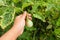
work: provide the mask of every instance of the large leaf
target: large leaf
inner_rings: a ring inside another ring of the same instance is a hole
[[[60,28],[56,28],[58,29],[54,29],[56,30],[54,31],[56,35],[56,36],[60,38]]]
[[[60,26],[60,18],[59,18],[56,23],[57,26]]]
[[[5,7],[6,10],[3,12],[1,13],[3,13],[2,17],[3,17],[1,21],[1,28],[4,29],[10,24],[12,23],[10,22],[12,22],[14,18],[14,13],[15,15],[14,10],[14,8],[12,7]]]
[[[4,5],[4,4],[3,0],[0,0],[0,6]]]
[[[43,21],[44,23],[45,21],[45,17],[41,14],[43,13],[38,12],[32,15],[34,16],[34,17],[39,19]]]
[[[24,2],[22,5],[22,9],[23,9],[29,6],[33,5],[33,2],[28,2],[30,3]]]
[[[15,3],[17,3],[22,0],[11,0]]]

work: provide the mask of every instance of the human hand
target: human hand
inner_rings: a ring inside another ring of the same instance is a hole
[[[30,14],[25,11],[24,13],[16,17],[16,19],[15,19],[13,27],[16,27],[22,31],[20,31],[22,35],[24,28],[24,27],[26,23],[26,19],[25,21],[26,17],[26,16],[31,20],[32,20],[31,15],[32,14]]]
[[[25,22],[26,14],[26,10],[24,13],[16,17],[14,22],[14,26],[20,27],[24,27],[25,26]]]

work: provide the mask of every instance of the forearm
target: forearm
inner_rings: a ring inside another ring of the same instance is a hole
[[[20,34],[21,36],[20,30],[21,32],[23,27],[20,27],[16,26],[18,27],[14,26],[10,29],[10,30],[1,37],[0,40],[16,40],[16,39]]]

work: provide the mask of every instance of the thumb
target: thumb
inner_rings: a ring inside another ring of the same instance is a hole
[[[27,15],[27,12],[25,10],[23,14],[22,13],[22,18],[25,19]]]

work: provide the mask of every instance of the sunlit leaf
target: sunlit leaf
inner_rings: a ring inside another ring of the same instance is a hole
[[[7,7],[6,11],[2,12],[5,14],[2,15],[3,17],[1,21],[1,28],[4,29],[10,24],[12,23],[10,22],[12,22],[14,18],[14,13],[15,15],[14,10],[14,9],[10,7]]]
[[[0,0],[0,6],[4,5],[4,4],[3,0]]]
[[[43,13],[38,12],[35,14],[33,14],[34,17],[39,19],[43,21],[44,23],[45,21],[45,17],[41,14]]]

